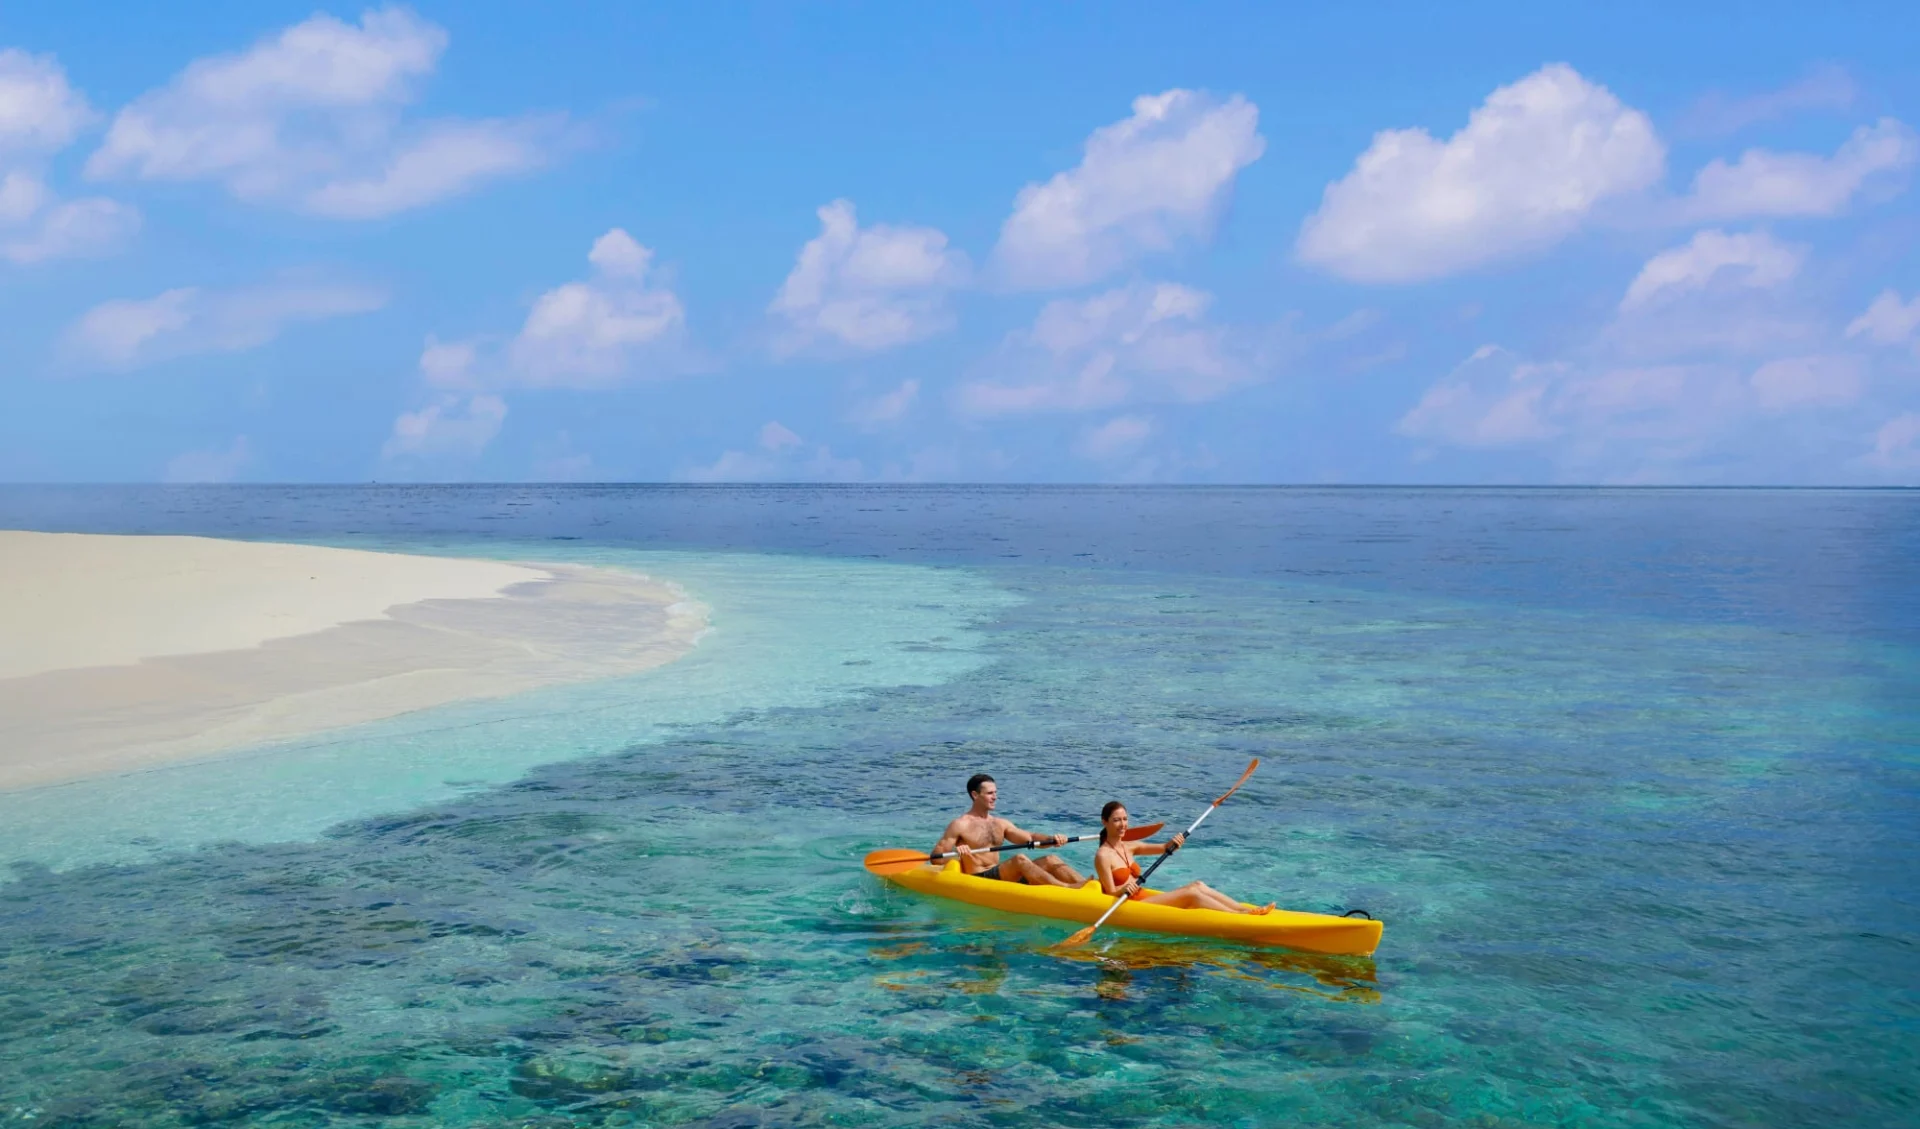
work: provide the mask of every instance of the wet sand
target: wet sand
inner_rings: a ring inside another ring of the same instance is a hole
[[[707,626],[707,610],[669,583],[635,573],[567,565],[525,564],[189,537],[133,537],[0,531],[0,790],[29,788],[204,758],[468,699],[499,697],[546,685],[619,676],[662,665],[688,653]]]

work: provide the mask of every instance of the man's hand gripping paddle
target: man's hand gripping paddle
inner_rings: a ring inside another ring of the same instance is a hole
[[[880,876],[904,873],[922,864],[960,857],[957,851],[932,854],[905,849],[884,849],[871,852],[863,859],[866,869]],[[978,854],[1002,851],[1044,849],[1059,845],[1050,840],[1018,845],[1005,844],[989,849],[978,849],[974,853]],[[1124,838],[1131,840],[1147,839],[1164,827],[1164,823],[1156,823],[1129,829]],[[1063,843],[1073,843],[1098,838],[1098,833],[1066,837]]]
[[[1056,947],[1069,948],[1085,944],[1119,907],[1129,900],[1127,894],[1122,893],[1094,924],[1071,935]],[[1189,837],[1209,815],[1230,797],[1249,779],[1260,763],[1258,758],[1254,758],[1232,787],[1209,805],[1189,827],[1184,834]],[[1141,888],[1145,888],[1146,881],[1158,867],[1170,857],[1172,851],[1160,855],[1137,880]]]

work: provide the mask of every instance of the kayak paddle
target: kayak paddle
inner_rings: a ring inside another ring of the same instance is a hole
[[[863,861],[866,869],[881,876],[902,873],[924,863],[960,857],[958,851],[935,854],[929,854],[908,849],[883,849],[870,852]],[[1129,829],[1124,838],[1131,840],[1146,839],[1164,827],[1164,823],[1156,823]],[[1053,842],[1039,843],[1020,844],[1004,844],[990,850],[997,851],[1043,849],[1055,846]],[[1065,839],[1066,844],[1098,838],[1098,833],[1073,836]],[[988,853],[983,849],[975,853]]]
[[[1085,944],[1116,910],[1129,900],[1129,896],[1123,892],[1106,911],[1090,926],[1075,933],[1060,943],[1058,947],[1070,948]],[[1254,758],[1240,777],[1229,790],[1211,803],[1188,828],[1185,833],[1188,838],[1208,816],[1231,796],[1249,779],[1260,763],[1258,758]],[[1173,852],[1165,852],[1160,855],[1136,881],[1144,888],[1147,879]]]

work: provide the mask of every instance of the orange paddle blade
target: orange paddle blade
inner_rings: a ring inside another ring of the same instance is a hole
[[[929,856],[924,852],[907,849],[882,849],[871,852],[865,856],[863,863],[867,870],[881,876],[904,873],[928,862]]]
[[[1244,785],[1258,767],[1260,762],[1258,757],[1252,759],[1249,765],[1230,789],[1213,802],[1212,806],[1216,808],[1222,804]]]
[[[1095,930],[1095,926],[1088,926],[1076,932],[1061,942],[1057,943],[1056,948],[1074,948],[1083,945],[1091,939]]]

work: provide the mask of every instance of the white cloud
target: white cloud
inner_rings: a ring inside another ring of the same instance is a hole
[[[1748,149],[1734,165],[1716,158],[1695,176],[1691,197],[1683,204],[1686,215],[1702,220],[1765,216],[1829,216],[1841,213],[1872,178],[1906,169],[1920,156],[1920,143],[1911,129],[1890,117],[1870,126],[1862,126],[1829,158],[1809,153],[1778,153],[1761,149]]]
[[[1302,226],[1296,249],[1301,260],[1357,282],[1409,282],[1435,278],[1543,249],[1569,236],[1605,200],[1647,188],[1664,173],[1664,149],[1648,119],[1564,64],[1551,64],[1513,84],[1495,90],[1457,133],[1442,143],[1421,128],[1378,132],[1349,175],[1327,187],[1320,207]]]
[[[1664,363],[1671,360],[1770,358],[1819,350],[1833,333],[1828,320],[1799,296],[1793,280],[1776,287],[1761,288],[1714,284],[1698,291],[1670,290],[1654,301],[1618,309],[1614,320],[1601,328],[1583,349],[1589,352],[1602,351],[1623,364]]]
[[[70,353],[110,365],[130,365],[150,341],[183,330],[192,320],[191,307],[199,292],[192,288],[177,288],[146,300],[119,300],[103,303],[89,310],[67,331],[66,340]]]
[[[954,320],[946,302],[949,290],[965,281],[970,269],[964,254],[948,249],[946,236],[935,228],[880,225],[859,229],[853,203],[843,198],[817,209],[823,231],[804,246],[769,311],[787,324],[776,350],[789,354],[828,340],[861,351],[879,351],[923,339],[950,328]]]
[[[1098,461],[1105,461],[1130,455],[1153,434],[1154,424],[1150,417],[1134,415],[1117,417],[1083,432],[1074,449],[1082,457]]]
[[[139,211],[105,197],[86,197],[41,209],[34,207],[13,230],[0,235],[0,256],[17,264],[30,264],[59,258],[100,256],[118,249],[142,226]],[[6,217],[0,215],[0,225],[4,225]]]
[[[320,13],[240,53],[197,59],[164,87],[148,92],[120,111],[87,166],[88,176],[219,182],[241,200],[284,205],[335,218],[363,219],[387,215],[463,192],[481,181],[539,166],[558,144],[559,123],[552,119],[443,120],[416,126],[402,119],[418,83],[434,70],[448,40],[444,30],[402,8],[367,11],[357,26]]]
[[[1385,319],[1381,311],[1373,308],[1360,308],[1341,318],[1320,332],[1322,338],[1329,341],[1341,341],[1360,335],[1380,324]]]
[[[674,369],[661,358],[678,343],[685,320],[684,308],[674,291],[650,279],[653,253],[620,228],[613,228],[595,242],[588,256],[595,273],[590,280],[567,283],[545,293],[537,300],[509,350],[514,383],[538,387],[602,388],[633,376],[659,375]],[[649,358],[657,363],[646,371]]]
[[[377,289],[351,284],[281,282],[248,289],[212,293],[191,287],[169,290],[149,299],[108,301],[90,309],[67,329],[62,343],[68,356],[84,366],[125,369],[192,354],[243,351],[269,342],[291,324],[367,312],[382,307],[386,295]]]
[[[0,224],[16,224],[27,220],[47,202],[50,193],[39,177],[15,169],[0,178]]]
[[[51,153],[66,147],[93,116],[83,96],[72,89],[60,64],[50,56],[35,56],[14,48],[0,49],[0,156],[23,153]]]
[[[1561,429],[1543,419],[1543,400],[1549,388],[1547,379],[1555,370],[1545,366],[1522,364],[1508,351],[1486,344],[1425,393],[1419,403],[1397,422],[1396,431],[1410,437],[1435,439],[1466,447],[1489,447],[1538,441],[1554,437]]]
[[[469,394],[445,393],[420,410],[399,415],[381,453],[384,459],[417,458],[429,459],[442,458],[466,459],[477,456],[499,432],[507,413],[507,406],[499,396],[488,393]]]
[[[653,251],[633,239],[624,229],[615,227],[597,238],[591,246],[587,257],[590,265],[609,278],[642,280],[652,267]]]
[[[423,377],[430,387],[452,390],[465,390],[474,387],[474,371],[478,356],[478,348],[474,342],[441,342],[434,335],[429,335],[418,363]]]
[[[1077,412],[1110,408],[1138,398],[1195,402],[1213,399],[1257,376],[1257,367],[1225,328],[1205,321],[1211,295],[1178,284],[1162,283],[1123,287],[1082,300],[1056,300],[1045,305],[1031,328],[1011,335],[987,367],[995,375],[963,384],[957,404],[965,414],[982,417],[1049,412]]]
[[[857,405],[850,414],[850,421],[864,427],[881,427],[898,421],[904,417],[917,399],[922,384],[916,377],[905,380],[895,389]]]
[[[1896,292],[1890,289],[1879,294],[1868,309],[1848,326],[1845,334],[1849,338],[1864,336],[1881,345],[1900,345],[1914,338],[1916,330],[1920,330],[1920,293],[1904,304]]]
[[[434,394],[426,407],[400,415],[383,452],[385,459],[474,457],[495,437],[508,411],[501,392],[514,387],[593,389],[607,388],[631,377],[670,375],[688,367],[680,347],[685,314],[677,295],[654,278],[653,252],[617,227],[596,238],[587,255],[592,277],[558,286],[537,298],[519,332],[503,346],[496,337],[446,341],[429,334],[418,360],[422,381]],[[587,474],[592,461],[586,455],[564,450],[541,458],[535,469],[544,479],[577,478]]]
[[[765,481],[856,481],[864,478],[864,468],[860,460],[835,457],[828,446],[821,445],[808,450],[806,442],[796,433],[776,421],[769,421],[759,430],[759,451],[727,450],[713,463],[684,470],[675,476],[681,481],[702,482]]]
[[[1781,88],[1745,97],[1732,97],[1720,92],[1712,92],[1702,98],[1684,116],[1681,127],[1684,132],[1696,136],[1722,135],[1736,132],[1749,126],[1812,110],[1843,110],[1851,107],[1858,98],[1858,85],[1845,69],[1831,64],[1814,66],[1801,78]]]
[[[306,198],[307,207],[316,214],[341,219],[372,219],[416,207],[459,194],[488,179],[537,168],[546,162],[553,141],[563,128],[558,118],[522,118],[438,123],[426,129],[423,136],[390,155],[382,169],[365,177],[336,180],[314,189]]]
[[[761,429],[759,437],[760,445],[765,451],[776,452],[801,446],[804,442],[798,434],[776,421],[768,421]]]
[[[384,149],[392,131],[394,110],[411,98],[413,82],[432,72],[448,38],[443,30],[400,8],[366,12],[358,28],[325,14],[316,15],[241,53],[195,60],[168,85],[141,96],[117,115],[104,142],[88,163],[92,176],[127,174],[162,180],[221,179],[242,198],[271,198],[335,172],[352,133]]]
[[[1889,420],[1876,431],[1874,438],[1874,448],[1861,460],[1868,466],[1878,470],[1890,472],[1920,472],[1920,413],[1908,412]]]
[[[1865,369],[1859,358],[1843,355],[1811,355],[1777,359],[1760,366],[1749,379],[1759,407],[1773,413],[1803,407],[1843,406],[1859,400],[1865,389]]]
[[[185,452],[169,460],[162,478],[167,483],[221,483],[233,481],[253,459],[252,448],[247,436],[238,436],[227,448]]]
[[[94,197],[62,202],[43,180],[47,157],[68,145],[93,116],[84,98],[70,87],[63,69],[51,56],[33,56],[14,49],[0,50],[0,258],[16,264],[30,264],[60,258],[100,255],[116,249],[141,226],[137,210],[106,198]]]
[[[1805,258],[1805,249],[1781,243],[1763,232],[1730,235],[1717,229],[1698,232],[1686,245],[1660,252],[1648,261],[1630,285],[1621,303],[1621,309],[1631,309],[1659,298],[1704,289],[1718,278],[1726,278],[1738,286],[1765,288],[1778,286],[1796,276]]]
[[[1703,379],[1711,384],[1716,376],[1711,370],[1683,364],[1605,368],[1597,373],[1576,375],[1561,382],[1555,401],[1556,413],[1574,423],[1617,422],[1636,416],[1643,417],[1637,426],[1645,430],[1645,413],[1685,410],[1690,400],[1701,396]],[[1563,364],[1539,369],[1545,375],[1571,374],[1571,366]]]
[[[1143,255],[1171,250],[1184,239],[1207,237],[1227,200],[1236,175],[1262,154],[1266,141],[1257,133],[1258,109],[1239,95],[1222,102],[1200,92],[1176,89],[1135,99],[1131,117],[1096,130],[1086,142],[1082,163],[1042,184],[1029,184],[1019,192],[993,255],[996,275],[1007,286],[1024,289],[1071,287],[1095,281]]]
[[[1536,453],[1562,480],[1593,482],[1838,482],[1876,465],[1855,444],[1890,396],[1906,396],[1911,368],[1877,362],[1876,353],[1850,348],[1839,319],[1820,312],[1820,291],[1794,280],[1772,288],[1671,289],[1657,302],[1622,308],[1608,325],[1555,358],[1533,361],[1489,345],[1428,389],[1398,425],[1401,434],[1451,447]]]
[[[1721,363],[1622,364],[1609,354],[1583,355],[1572,361],[1529,362],[1503,349],[1487,345],[1429,390],[1395,428],[1402,434],[1441,446],[1538,453],[1564,481],[1615,483],[1701,481],[1702,466],[1734,446],[1754,415],[1753,395],[1737,369]]]
[[[468,460],[478,456],[499,432],[509,409],[499,394],[478,389],[475,368],[478,355],[474,344],[467,342],[444,343],[429,335],[418,362],[425,382],[435,390],[429,403],[414,411],[399,414],[383,447],[382,458],[390,462],[399,460],[422,461]]]

